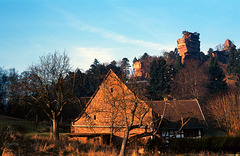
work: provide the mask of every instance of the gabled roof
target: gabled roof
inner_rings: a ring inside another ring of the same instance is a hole
[[[88,98],[88,102],[86,104],[84,109],[79,115],[75,120],[74,118],[74,121],[72,122],[74,122],[80,119],[81,117],[85,112],[87,108],[96,95],[99,90],[101,85],[105,83],[105,81],[110,77],[108,76],[115,77],[113,78],[120,82],[122,83],[122,82],[119,78],[112,70],[111,68],[106,75],[103,81],[91,97],[92,98]]]
[[[185,128],[188,127],[202,127],[205,123],[207,127],[207,124],[204,115],[198,102],[197,99],[194,99],[190,100],[175,100],[157,101],[153,101],[149,102],[149,104],[153,109],[154,112],[158,114],[158,116],[164,115],[163,116],[163,118],[167,120],[169,123],[174,123],[179,122],[181,121],[181,117],[184,119],[192,118],[192,120],[187,124]],[[166,105],[165,114],[163,115],[165,105]],[[173,124],[172,125],[172,127],[174,127]]]

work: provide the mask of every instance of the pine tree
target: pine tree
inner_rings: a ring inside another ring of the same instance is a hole
[[[128,69],[132,66],[130,66],[128,58],[123,58],[121,62],[121,67],[122,73],[126,76],[130,74],[130,69]]]
[[[230,52],[229,57],[228,63],[227,70],[229,74],[237,75],[240,74],[240,49],[236,50],[235,48],[231,48]]]
[[[134,57],[133,62],[133,64],[138,61],[136,57]]]
[[[150,98],[154,100],[161,100],[170,93],[170,80],[169,69],[163,57],[159,57],[159,58],[153,60],[153,61],[150,66],[150,71],[149,76],[150,76],[149,80],[149,84],[147,87],[148,93]]]
[[[181,62],[181,57],[179,56],[177,56],[172,66],[174,71],[174,77],[183,67],[183,66]]]
[[[227,84],[224,79],[225,77],[225,73],[224,75],[223,71],[219,66],[218,62],[217,62],[216,58],[212,57],[211,56],[210,61],[208,68],[210,79],[209,87],[208,87],[211,94],[220,93],[226,90],[227,88]]]

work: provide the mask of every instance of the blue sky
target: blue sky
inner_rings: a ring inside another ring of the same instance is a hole
[[[206,52],[210,48],[215,48],[216,45],[221,44],[228,38],[233,41],[237,47],[240,45],[240,13],[239,11],[240,1],[236,0],[0,0],[0,66],[6,69],[11,68],[15,68],[20,73],[33,63],[37,63],[39,56],[57,51],[62,52],[65,50],[71,59],[71,64],[74,69],[79,68],[87,71],[96,57],[101,63],[121,60],[122,58],[127,57],[131,63],[134,57],[139,57],[146,52],[151,55],[161,56],[164,50],[173,50],[177,45],[176,40],[182,37],[182,31],[200,32],[201,51]]]

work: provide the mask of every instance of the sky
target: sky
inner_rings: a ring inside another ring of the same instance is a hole
[[[134,57],[138,58],[146,52],[150,55],[155,56],[162,56],[164,51],[174,50],[177,46],[177,39],[182,38],[182,31],[196,32],[200,33],[201,51],[207,53],[209,48],[214,48],[219,44],[223,44],[227,38],[234,42],[237,47],[240,46],[240,14],[239,10],[240,0],[0,0],[0,67],[7,69],[14,68],[20,73],[28,69],[29,66],[38,63],[39,57],[57,51],[60,53],[66,52],[70,58],[70,62],[73,71],[78,68],[84,71],[89,69],[95,58],[101,63],[110,62],[114,60],[118,61],[125,57],[129,59],[131,64]]]

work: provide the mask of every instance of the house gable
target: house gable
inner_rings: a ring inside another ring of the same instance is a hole
[[[136,97],[134,93],[128,89],[128,88],[117,76],[111,69],[106,76],[104,80],[95,93],[91,98],[88,103],[85,109],[84,113],[80,114],[80,116],[73,122],[71,127],[72,133],[93,134],[109,134],[113,133],[121,137],[123,136],[123,132],[126,126],[126,122],[130,122],[130,118],[128,117],[135,103],[137,102],[138,106],[136,110],[135,115],[134,123],[135,125],[139,124],[139,120],[145,111],[147,113],[143,121],[143,125],[147,125],[147,124],[151,123],[152,118],[152,114],[151,109],[145,102]],[[136,131],[133,132],[136,133]]]

